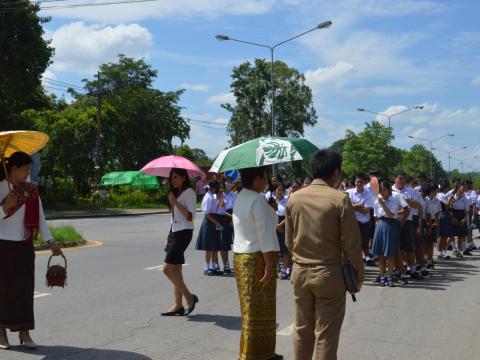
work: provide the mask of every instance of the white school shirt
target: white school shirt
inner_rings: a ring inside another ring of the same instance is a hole
[[[177,202],[182,206],[186,208],[192,215],[192,221],[189,221],[183,214],[175,205],[173,208],[173,217],[171,221],[171,231],[174,232],[190,229],[194,229],[193,219],[195,218],[196,210],[196,195],[193,189],[189,188],[183,191],[177,199]]]
[[[437,198],[439,197],[433,197],[435,198],[431,199],[427,196],[426,198],[425,196],[425,204],[426,202],[425,209],[425,219],[427,214],[431,216],[432,220],[433,218],[434,220],[438,213],[442,212],[441,201]]]
[[[393,192],[398,194],[404,198],[408,198],[419,203],[422,208],[424,206],[424,202],[419,193],[412,188],[407,186],[406,186],[401,190],[397,189],[395,185],[393,185],[392,188]],[[405,220],[412,220],[412,219],[414,215],[419,215],[419,209],[415,209],[411,207],[410,207],[407,202],[407,206],[409,207],[410,211],[407,219]]]
[[[402,196],[398,195],[392,194],[385,203],[386,207],[392,212],[395,218],[397,218],[399,211],[408,206],[408,205]],[[377,198],[374,205],[374,216],[377,218],[388,217],[385,211],[379,202],[378,198]]]
[[[277,209],[276,213],[278,217],[279,216],[285,217],[286,213],[286,207],[288,202],[288,198],[286,194],[281,200],[277,201]]]
[[[440,192],[438,192],[436,198],[441,202],[446,205],[448,204],[448,199],[451,193],[450,191],[446,193]]]
[[[229,210],[233,209],[234,205],[237,195],[235,192],[231,191],[228,194],[224,193],[223,195],[223,199],[225,203],[226,209]]]
[[[17,241],[25,241],[25,225],[24,221],[25,215],[25,203],[11,216],[7,218],[2,206],[0,206],[0,240]],[[39,199],[39,232],[43,240],[45,241],[54,240],[47,226],[41,201]],[[9,190],[7,180],[0,181],[0,203],[9,194]]]
[[[277,218],[275,212],[267,202],[263,196],[256,192],[248,189],[243,189],[237,196],[233,211],[233,221],[235,236],[232,250],[236,253],[246,253],[279,251],[279,245],[276,232]]]
[[[465,195],[467,199],[470,203],[472,205],[476,203],[477,199],[477,195],[475,191],[473,190],[468,190]]]
[[[464,194],[460,199],[456,193],[455,195],[455,199],[451,207],[452,209],[459,210],[464,210],[468,212],[470,209],[470,202]]]
[[[357,205],[360,204],[367,208],[372,209],[374,208],[374,202],[373,197],[371,191],[364,188],[364,192],[358,192],[355,188],[347,190],[347,192],[353,205]],[[370,221],[370,212],[365,214],[359,211],[355,211],[355,216],[356,214],[357,221],[363,224]]]
[[[225,202],[224,193],[220,194],[222,195],[216,194],[214,196],[217,202],[217,208],[215,213],[219,215],[225,215],[227,212],[226,204]],[[223,205],[219,205],[218,200],[219,200],[219,196],[222,196],[222,201],[223,199],[224,203]]]
[[[209,214],[214,214],[217,212],[217,208],[218,204],[217,205],[217,200],[213,194],[209,191],[208,191],[203,198],[201,206],[202,211],[204,215]]]

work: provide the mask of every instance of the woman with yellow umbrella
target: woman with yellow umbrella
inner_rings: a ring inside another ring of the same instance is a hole
[[[37,347],[29,333],[34,327],[33,301],[34,295],[34,265],[35,257],[33,242],[39,233],[48,244],[53,254],[58,255],[62,254],[60,247],[53,240],[46,223],[40,199],[36,187],[28,183],[27,179],[32,166],[32,158],[25,152],[16,150],[24,148],[30,152],[35,152],[45,145],[48,138],[45,134],[32,132],[2,132],[0,136],[0,155],[2,159],[2,164],[0,174],[0,339],[0,349],[8,349],[10,345],[7,336],[7,328],[12,332],[19,332],[20,343],[31,349]],[[40,143],[35,141],[38,134],[42,134]]]

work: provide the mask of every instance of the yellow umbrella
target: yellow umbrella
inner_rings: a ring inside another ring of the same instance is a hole
[[[4,131],[0,133],[0,157],[6,174],[5,159],[12,155],[14,152],[21,151],[31,155],[39,151],[47,144],[49,137],[45,133],[36,131]]]

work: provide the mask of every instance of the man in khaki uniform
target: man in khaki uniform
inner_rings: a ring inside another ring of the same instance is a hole
[[[286,243],[293,256],[294,264],[291,279],[294,289],[295,307],[294,350],[295,360],[311,360],[315,349],[315,360],[337,360],[337,351],[341,327],[344,319],[346,298],[346,289],[342,269],[342,259],[350,260],[356,271],[360,283],[364,281],[364,270],[361,245],[361,237],[353,208],[348,195],[335,189],[341,178],[342,156],[330,150],[318,150],[310,160],[313,175],[315,179],[310,186],[291,194],[286,211]]]

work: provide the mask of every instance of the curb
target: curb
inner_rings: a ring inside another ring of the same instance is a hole
[[[46,220],[62,220],[75,219],[98,218],[116,217],[133,216],[158,215],[159,214],[168,214],[171,212],[167,210],[160,210],[158,211],[149,212],[129,213],[123,213],[111,214],[105,213],[97,214],[93,213],[77,214],[79,215],[73,214],[67,214],[63,213],[55,214],[46,214],[45,216]],[[197,209],[196,212],[201,212],[201,209]]]
[[[77,246],[62,247],[62,252],[69,251],[80,250],[90,248],[97,248],[103,246],[103,242],[96,240],[87,240],[85,243]],[[50,250],[46,249],[48,250],[34,250],[37,255],[49,254]]]

